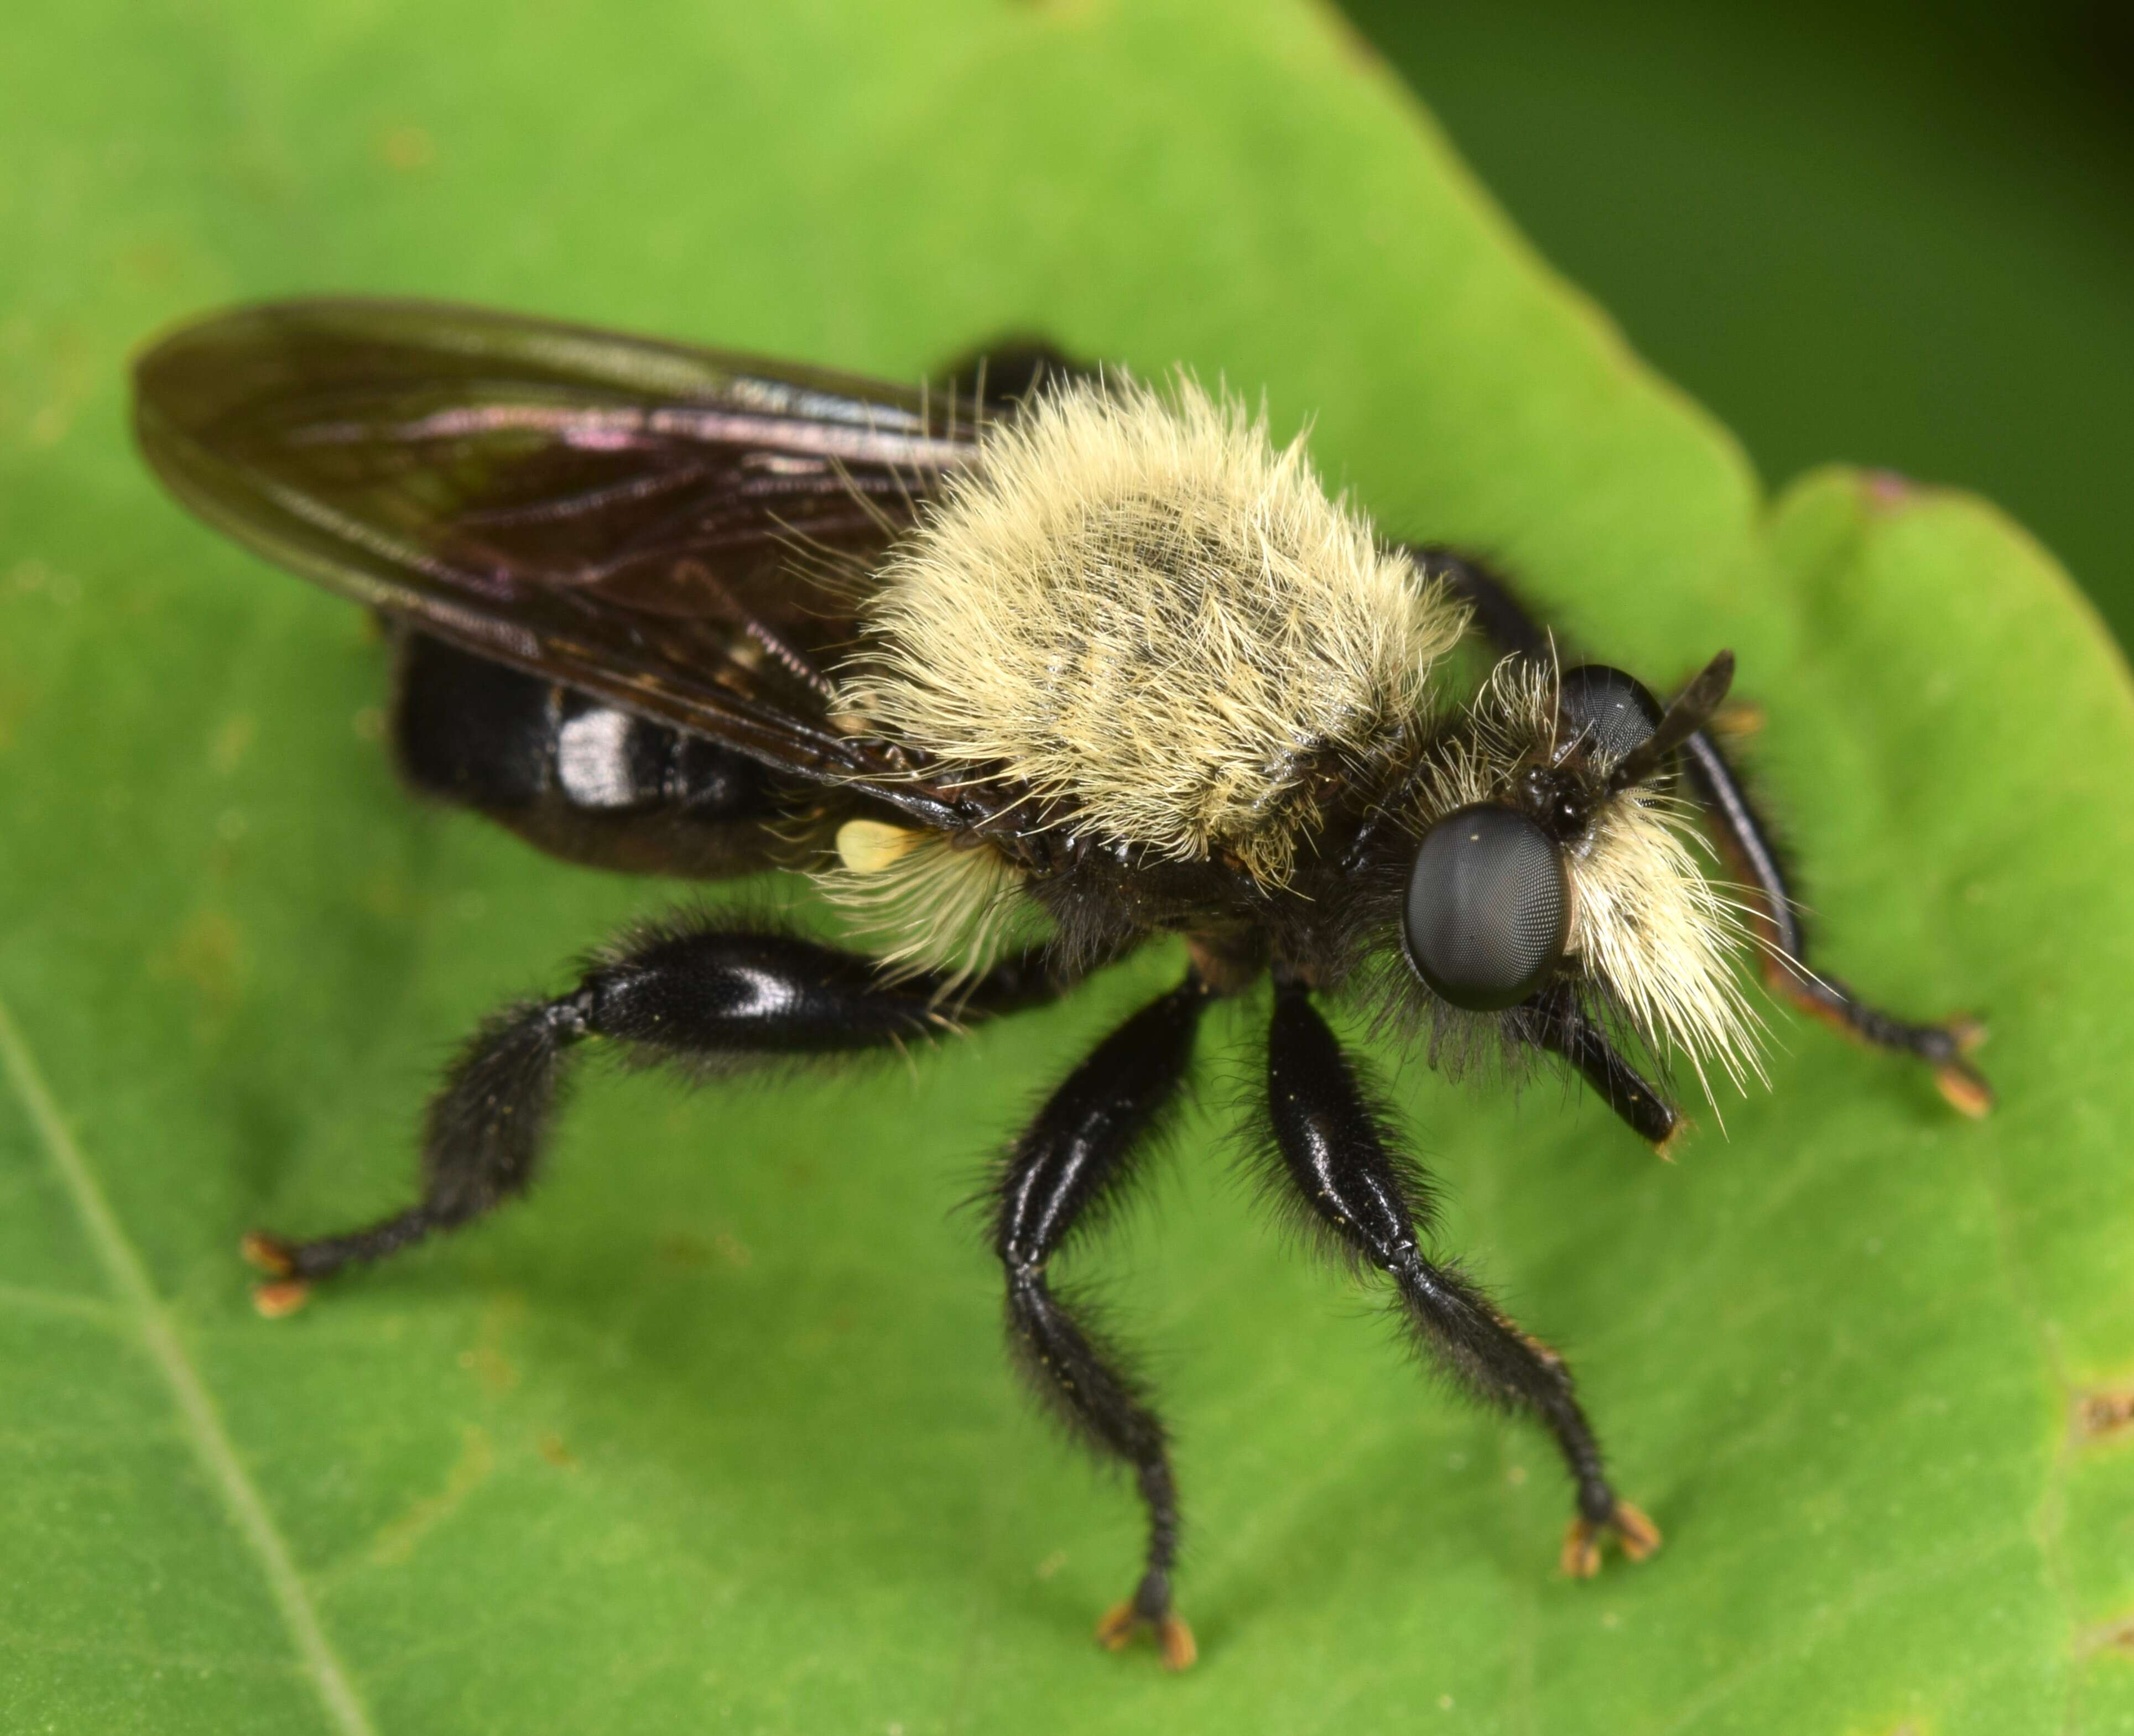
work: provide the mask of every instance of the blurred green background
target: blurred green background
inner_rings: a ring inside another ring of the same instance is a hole
[[[2134,569],[2126,522],[2134,363],[2134,10],[2122,0],[1948,0],[1929,9],[1887,0],[1744,7],[1690,0],[1529,0],[1509,8],[1483,0],[1349,0],[1349,17],[1432,109],[1477,175],[1552,263],[1610,312],[1639,352],[1734,430],[1772,486],[1825,460],[1852,461],[1975,489],[1999,503],[2060,556],[2127,646],[2134,644]]]

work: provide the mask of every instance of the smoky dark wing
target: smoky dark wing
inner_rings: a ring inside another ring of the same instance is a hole
[[[893,749],[829,727],[823,664],[848,636],[863,578],[943,475],[969,456],[975,428],[968,402],[699,349],[451,305],[325,298],[241,307],[181,330],[143,354],[135,367],[137,437],[151,465],[193,510],[268,558],[471,650],[576,686],[810,777],[911,776]]]

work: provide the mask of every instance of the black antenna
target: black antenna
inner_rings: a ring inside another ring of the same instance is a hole
[[[1646,780],[1687,739],[1702,727],[1723,702],[1730,688],[1735,671],[1735,657],[1730,649],[1721,651],[1677,695],[1649,739],[1626,755],[1609,775],[1609,788],[1611,794]]]

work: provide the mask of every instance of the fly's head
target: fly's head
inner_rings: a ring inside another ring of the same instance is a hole
[[[1671,791],[1677,750],[1709,720],[1731,682],[1732,657],[1722,652],[1665,708],[1634,677],[1611,667],[1509,658],[1498,667],[1464,720],[1430,748],[1398,798],[1391,839],[1378,841],[1380,919],[1396,917],[1409,1005],[1420,997],[1440,1029],[1474,1035],[1494,1024],[1509,1047],[1524,1047],[1563,998],[1634,1034],[1657,1060],[1684,1059],[1708,1087],[1711,1068],[1739,1084],[1758,1068],[1758,1020],[1742,993],[1737,958],[1749,936],[1740,904],[1701,869],[1687,808]]]

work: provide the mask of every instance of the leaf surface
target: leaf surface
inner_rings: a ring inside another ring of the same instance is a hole
[[[1734,446],[1522,246],[1425,118],[1323,13],[1286,3],[612,9],[84,1],[37,8],[0,71],[0,1153],[1,1428],[0,1723],[77,1731],[998,1731],[2014,1732],[2134,1728],[2134,1431],[2101,1427],[2134,1378],[2127,1187],[2134,711],[2123,668],[2046,557],[1979,503],[1832,470],[1767,500]],[[1202,1092],[1154,1209],[1077,1270],[1116,1289],[1161,1372],[1190,1509],[1185,1593],[1204,1661],[1182,1680],[1094,1650],[1088,1625],[1130,1579],[1135,1516],[1028,1414],[996,1353],[995,1275],[954,1200],[1069,1058],[1178,967],[1158,952],[1074,998],[888,1070],[682,1096],[650,1078],[591,1077],[536,1203],[265,1324],[248,1307],[239,1231],[335,1227],[399,1202],[427,1081],[460,1032],[669,890],[576,871],[398,793],[379,752],[382,653],[358,614],[220,543],[160,499],[123,439],[124,358],[157,326],[222,301],[324,288],[463,297],[909,378],[986,334],[1028,330],[1151,373],[1178,362],[1257,391],[1388,529],[1494,552],[1587,650],[1668,682],[1728,644],[1768,718],[1756,764],[1800,856],[1828,962],[1900,1009],[1986,1012],[2000,1113],[1961,1124],[1918,1076],[1774,1011],[1774,1084],[1662,1167],[1594,1106],[1547,1087],[1510,1102],[1402,1068],[1395,1086],[1450,1199],[1445,1237],[1575,1362],[1623,1484],[1669,1536],[1654,1562],[1574,1586],[1552,1574],[1567,1491],[1543,1442],[1419,1381],[1345,1281],[1293,1256],[1225,1174],[1253,1009],[1211,1022]]]

